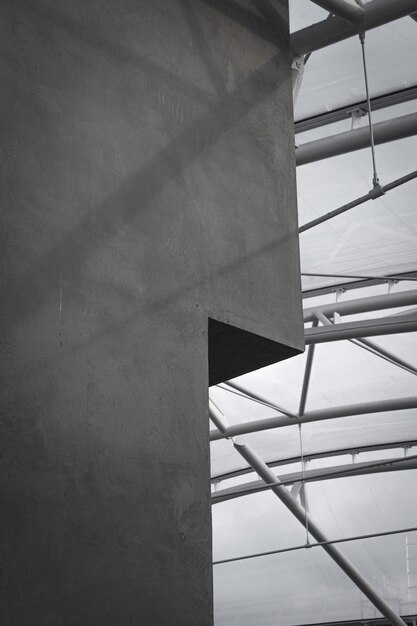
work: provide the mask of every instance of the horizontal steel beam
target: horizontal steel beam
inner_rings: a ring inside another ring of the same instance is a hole
[[[400,292],[345,301],[312,307],[306,308],[303,313],[304,323],[316,320],[316,312],[319,311],[327,316],[331,316],[336,312],[343,316],[369,312],[417,305],[417,289],[414,289]]]
[[[348,620],[346,621],[342,620],[327,622],[321,622],[319,626],[387,626],[388,622],[383,618],[380,617],[376,618],[360,618],[353,620]],[[408,613],[402,613],[406,616],[404,618],[409,626],[416,626],[417,622],[417,615],[413,615]],[[298,626],[311,626],[311,624],[304,624]],[[408,529],[404,532],[413,532]],[[395,534],[394,532],[389,534]]]
[[[225,438],[277,428],[306,423],[338,418],[375,413],[387,412],[417,408],[417,396],[364,403],[363,403],[317,410],[307,412],[302,416],[295,419],[284,416],[278,416],[234,425],[226,428],[223,432],[214,430],[210,432],[210,440],[213,441]]]
[[[342,278],[346,279],[369,280],[376,280],[386,282],[394,282],[404,281],[417,282],[417,277],[411,276],[404,274],[378,276],[374,276],[361,274],[339,274],[319,273],[301,272],[301,276],[312,277]]]
[[[415,314],[395,317],[387,317],[361,321],[335,324],[331,326],[326,326],[305,329],[305,345],[330,342],[348,339],[405,333],[417,331],[417,317]]]
[[[311,0],[316,4],[327,11],[354,25],[360,25],[364,19],[364,9],[356,3],[355,0]]]
[[[325,285],[303,289],[303,298],[305,303],[308,303],[309,298],[325,295],[330,293],[334,294],[336,290],[350,291],[378,285],[385,284],[392,278],[389,274],[383,277],[370,277],[366,279],[359,279],[346,282],[346,279]],[[417,272],[414,271],[401,272],[401,277],[405,279],[408,276],[414,280],[417,276]],[[391,281],[395,281],[394,276]]]
[[[296,165],[300,166],[321,160],[333,157],[369,147],[371,145],[369,125],[360,128],[329,136],[299,145],[296,149]],[[374,141],[376,145],[385,143],[417,135],[417,113],[410,114],[377,123],[373,125]]]
[[[365,452],[386,450],[399,449],[403,448],[405,450],[417,446],[417,439],[408,439],[406,440],[383,442],[375,444],[362,445],[325,450],[318,452],[307,453],[303,455],[303,460],[308,461],[318,459],[328,459],[352,454],[359,455]],[[253,471],[249,466],[221,474],[212,476],[211,481],[218,483],[233,478],[244,475]],[[299,463],[301,460],[301,455],[286,457],[267,462],[270,468]]]
[[[362,100],[351,104],[340,107],[334,110],[309,117],[294,122],[294,130],[295,134],[304,132],[351,118],[353,114],[359,113],[364,116],[368,113],[368,104],[366,100]],[[371,98],[371,108],[372,112],[413,100],[417,99],[417,86],[412,86],[403,89],[397,90],[391,93]]]
[[[366,31],[380,26],[416,12],[417,7],[416,0],[372,0],[364,5],[364,18],[360,25],[354,26],[339,17],[335,16],[312,25],[298,31],[291,35],[291,46],[294,56],[298,57],[341,41],[353,36],[361,31]]]
[[[408,458],[403,458],[399,459],[395,458],[382,460],[374,462],[353,463],[341,465],[332,466],[325,468],[308,470],[280,475],[278,477],[281,484],[288,486],[300,481],[305,482],[315,482],[380,473],[396,471],[403,471],[417,469],[417,455],[413,455]],[[270,489],[274,485],[267,485],[262,481],[250,481],[250,482],[242,484],[229,488],[218,490],[212,494],[212,504],[223,502],[233,499],[249,495]]]

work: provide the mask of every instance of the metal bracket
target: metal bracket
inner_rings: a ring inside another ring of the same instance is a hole
[[[351,122],[351,130],[353,130],[361,127],[361,119],[365,116],[367,115],[367,111],[362,108],[358,108],[350,112]]]
[[[304,72],[305,60],[303,55],[299,57],[295,57],[292,61],[291,67],[292,77],[293,101],[295,107],[303,77]]]

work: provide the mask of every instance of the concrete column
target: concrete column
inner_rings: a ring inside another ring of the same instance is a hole
[[[274,37],[258,36],[271,27],[253,5],[235,15],[220,12],[218,2],[203,0],[2,0],[0,14],[2,214],[1,375],[1,476],[2,580],[1,623],[6,626],[208,626],[212,624],[211,545],[207,387],[208,383],[208,341],[210,333],[210,382],[215,382],[296,353],[303,348],[295,197],[289,42],[286,2],[275,0]]]

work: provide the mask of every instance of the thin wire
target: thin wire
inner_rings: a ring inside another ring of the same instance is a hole
[[[309,540],[309,521],[307,503],[306,493],[305,474],[305,468],[303,448],[302,435],[302,425],[300,422],[298,426],[299,430],[300,456],[301,463],[302,479],[302,487],[304,498],[304,503],[306,526],[306,545],[309,545],[310,541]]]
[[[371,150],[373,169],[373,178],[372,182],[374,188],[379,186],[379,180],[376,168],[374,134],[371,113],[371,104],[369,92],[369,88],[368,81],[366,60],[365,49],[365,33],[363,32],[359,34],[359,38],[361,43],[362,56],[364,75],[365,84],[368,115],[368,119],[370,132]]]

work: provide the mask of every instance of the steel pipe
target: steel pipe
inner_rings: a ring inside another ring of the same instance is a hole
[[[350,300],[313,307],[306,308],[303,313],[304,323],[316,320],[316,312],[319,311],[327,316],[331,316],[336,312],[343,316],[374,311],[385,310],[391,308],[396,308],[417,305],[417,289],[414,289],[401,292]]]
[[[304,415],[295,419],[284,416],[278,416],[252,422],[246,422],[227,427],[223,430],[219,429],[210,432],[210,440],[213,441],[225,438],[298,424],[352,416],[411,409],[417,408],[417,396],[410,397],[355,404],[345,406],[333,407],[306,412]]]
[[[357,340],[351,340],[361,347],[369,350],[374,353],[383,358],[394,365],[401,368],[410,373],[417,375],[417,369],[414,365],[403,359],[394,354],[381,346],[377,345],[370,341],[366,339],[362,338]]]
[[[307,351],[307,356],[304,374],[298,413],[300,416],[304,414],[309,386],[314,355],[315,348],[315,344],[310,344]],[[313,322],[313,327],[316,327],[318,323],[317,321]]]
[[[370,146],[370,128],[368,125],[361,128],[351,130],[326,137],[299,145],[296,149],[296,165],[300,166],[354,151],[366,148]],[[417,113],[409,114],[374,124],[373,126],[374,136],[374,141],[376,145],[412,136],[417,135]]]
[[[340,278],[346,279],[369,280],[376,280],[389,282],[390,281],[417,281],[417,278],[415,277],[404,275],[395,275],[375,276],[359,274],[339,274],[319,273],[301,272],[301,276],[312,277],[317,277]]]
[[[270,556],[295,551],[304,550],[308,548],[323,547],[324,545],[344,543],[348,542],[365,540],[367,539],[409,533],[417,531],[417,527],[410,527],[391,531],[385,531],[377,533],[371,533],[360,535],[351,536],[325,542],[320,542],[305,544],[274,550],[256,553],[214,561],[212,565],[217,565],[266,556]],[[355,626],[361,624],[364,626],[370,626],[370,624],[375,624],[378,626],[382,626],[380,618],[373,618],[358,622],[336,622],[341,626]],[[337,626],[333,621],[332,625],[327,626]]]
[[[368,104],[366,100],[362,100],[355,103],[343,106],[331,111],[324,112],[310,117],[298,120],[294,122],[294,130],[295,134],[300,133],[333,123],[351,118],[353,114],[359,112],[363,115],[366,115],[368,111]],[[417,97],[417,87],[411,86],[382,95],[371,98],[371,108],[372,112],[416,99]]]
[[[378,346],[372,342],[366,339],[351,339],[349,341],[362,348],[367,350],[392,364],[405,370],[417,376],[417,369],[411,364],[398,357],[384,348]],[[317,314],[317,319],[322,322],[323,325],[329,326],[333,326],[335,322],[331,322],[320,310]]]
[[[311,0],[316,4],[325,10],[337,16],[351,24],[360,25],[364,19],[364,10],[353,0]]]
[[[401,471],[417,469],[417,454],[406,458],[397,459],[395,458],[372,462],[365,462],[332,466],[322,469],[307,470],[303,472],[299,472],[289,473],[278,477],[282,485],[290,485],[334,479],[367,475],[371,474],[395,471]],[[274,485],[261,481],[253,481],[233,487],[221,489],[212,494],[212,503],[213,505],[218,503],[264,491],[269,489]]]
[[[373,320],[369,320],[347,323],[342,323],[335,325],[312,328],[305,329],[305,345],[338,341],[346,339],[386,335],[413,332],[417,331],[417,315],[404,315],[395,318],[389,317],[380,318]]]
[[[370,601],[389,621],[394,626],[406,626],[405,622],[401,619],[384,599],[380,597],[376,591],[349,560],[342,553],[335,544],[331,543],[314,520],[307,514],[305,510],[280,482],[273,472],[248,444],[239,443],[235,441],[233,445],[237,451],[264,481],[268,483],[275,483],[277,487],[271,487],[274,493],[323,548],[326,552]]]
[[[282,414],[295,419],[297,415],[283,408],[276,404],[271,402],[267,399],[260,395],[247,389],[241,384],[234,381],[228,381],[223,384],[240,392],[249,398],[257,402],[282,413]]]
[[[315,452],[309,452],[303,456],[310,461],[316,459],[326,459],[355,453],[360,454],[364,452],[386,450],[397,449],[401,448],[406,449],[417,446],[417,440],[413,439],[406,440],[383,442],[376,444],[354,446],[343,448],[330,449],[325,451]],[[241,468],[241,469],[228,472],[223,474],[213,475],[211,478],[212,481],[218,482],[244,475],[250,472],[252,468]],[[279,467],[283,465],[288,465],[301,462],[301,455],[285,457],[268,462],[268,467]]]
[[[339,17],[335,16],[297,31],[291,35],[291,46],[294,57],[298,57],[341,41],[357,34],[361,31],[366,31],[417,12],[417,0],[372,0],[364,5],[364,15],[362,23],[354,26]]]

